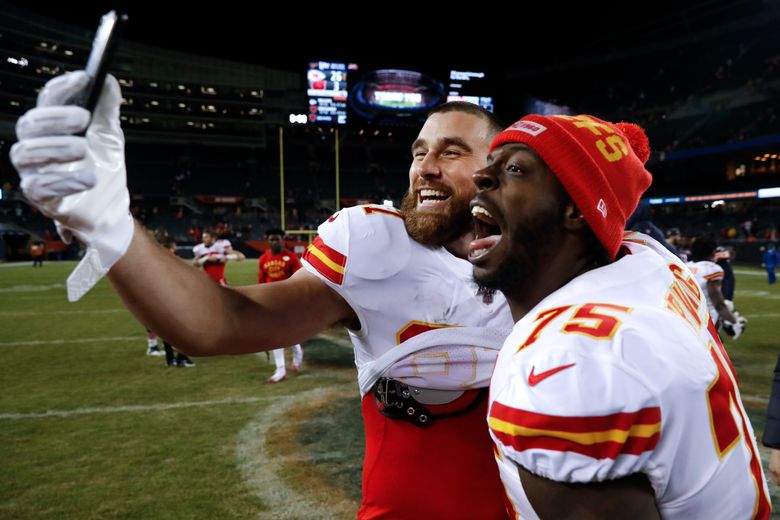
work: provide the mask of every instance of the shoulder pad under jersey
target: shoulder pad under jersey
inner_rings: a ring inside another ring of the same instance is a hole
[[[379,205],[364,205],[342,209],[318,227],[319,238],[328,246],[346,255],[345,273],[347,277],[352,276],[375,280],[384,279],[396,274],[408,263],[411,250],[411,240],[406,230],[402,213],[392,208]]]
[[[513,375],[500,388],[490,388],[494,398],[489,417],[491,432],[509,458],[534,473],[555,481],[568,482],[587,482],[617,479],[643,471],[660,438],[662,419],[660,401],[631,370],[602,356],[592,357],[581,348],[561,349],[556,344],[556,350],[538,349],[541,354],[516,360]]]
[[[665,247],[656,240],[650,236],[642,233],[630,231],[625,231],[622,240],[622,246],[626,247],[629,251],[640,250],[643,248],[649,248],[657,253],[668,261],[678,261],[679,257],[672,253]]]

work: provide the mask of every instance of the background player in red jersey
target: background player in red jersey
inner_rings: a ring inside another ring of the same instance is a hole
[[[275,282],[287,279],[302,267],[300,261],[295,253],[285,248],[283,242],[284,232],[279,229],[272,229],[267,231],[266,236],[270,247],[260,256],[258,264],[258,284]],[[268,383],[277,383],[287,378],[284,354],[284,347],[272,350],[276,367],[274,374],[268,379]],[[300,344],[292,345],[293,356],[292,370],[296,372],[300,370],[303,357],[303,351]]]

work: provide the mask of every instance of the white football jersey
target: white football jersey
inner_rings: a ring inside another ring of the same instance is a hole
[[[455,257],[442,247],[426,247],[412,240],[406,231],[402,213],[379,204],[345,208],[332,216],[318,228],[319,235],[301,258],[304,268],[319,277],[347,301],[360,320],[360,329],[349,332],[355,351],[356,363],[359,373],[400,344],[424,332],[449,327],[485,327],[505,330],[491,350],[476,347],[464,354],[475,367],[464,372],[463,388],[468,388],[468,379],[477,373],[476,365],[482,359],[489,363],[488,374],[480,386],[486,386],[498,349],[512,326],[511,314],[504,296],[499,292],[480,290],[472,278],[472,266],[468,261]],[[433,379],[439,374],[454,373],[451,367],[456,353],[445,350],[410,355],[405,366],[417,375],[417,379],[407,382],[428,388],[449,389],[438,385]],[[471,348],[458,345],[460,354]]]
[[[719,318],[719,314],[710,299],[707,287],[708,282],[717,280],[722,282],[724,275],[724,271],[717,263],[710,261],[699,261],[697,262],[688,262],[688,266],[693,274],[707,301],[709,311],[713,322],[717,323]]]
[[[616,262],[583,274],[548,296],[518,322],[502,348],[490,386],[489,426],[496,448],[496,458],[508,497],[520,519],[539,519],[523,491],[517,467],[559,482],[584,483],[616,479],[643,472],[652,485],[661,516],[668,520],[769,518],[770,503],[752,428],[741,401],[733,368],[708,317],[704,295],[687,266],[651,238],[632,232],[623,239],[623,255]]]
[[[218,260],[223,258],[232,250],[232,246],[229,240],[223,239],[215,241],[211,246],[207,246],[203,243],[198,244],[193,247],[193,255],[197,258],[208,255],[210,259]]]

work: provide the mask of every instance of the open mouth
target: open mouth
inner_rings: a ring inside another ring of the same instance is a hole
[[[450,199],[452,195],[437,189],[428,188],[424,188],[417,191],[417,204],[418,208],[435,207],[443,204]]]
[[[483,259],[500,241],[502,232],[500,227],[496,222],[494,218],[488,210],[479,204],[472,205],[471,211],[474,223],[475,239],[470,243],[469,250],[469,260],[473,262]]]

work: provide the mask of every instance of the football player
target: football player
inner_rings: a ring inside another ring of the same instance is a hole
[[[248,353],[296,344],[336,324],[345,324],[354,343],[366,433],[366,450],[360,518],[505,518],[503,491],[492,456],[492,443],[484,424],[487,402],[486,388],[498,349],[512,324],[504,296],[482,291],[471,278],[471,266],[464,258],[473,233],[468,204],[475,191],[470,175],[485,165],[488,145],[500,128],[490,112],[466,103],[448,103],[431,112],[411,149],[410,186],[403,213],[377,205],[344,209],[319,227],[320,234],[304,256],[304,268],[280,282],[230,289],[214,284],[160,250],[131,219],[125,177],[124,142],[119,116],[122,95],[117,80],[108,77],[94,113],[66,104],[88,84],[83,71],[53,78],[40,92],[37,105],[20,118],[11,158],[20,175],[22,188],[33,205],[56,222],[64,239],[75,237],[89,246],[85,258],[67,280],[69,299],[78,299],[106,273],[131,312],[187,354],[204,355]]]

